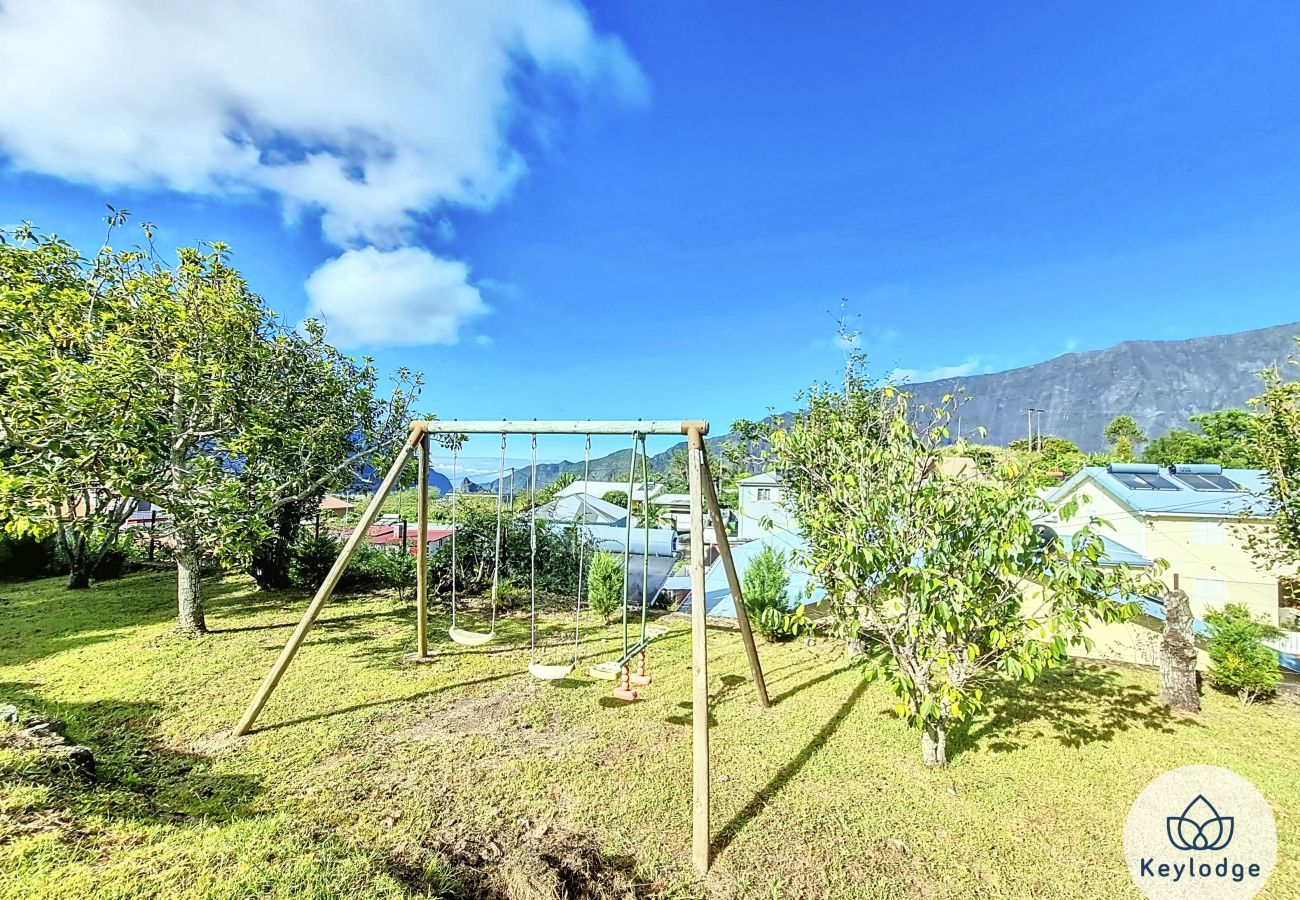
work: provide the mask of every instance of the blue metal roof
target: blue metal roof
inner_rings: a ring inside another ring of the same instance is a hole
[[[749,562],[766,548],[770,547],[785,553],[789,578],[788,594],[792,601],[814,604],[826,598],[826,594],[802,565],[801,558],[807,549],[806,539],[796,530],[772,532],[757,540],[733,546],[733,556],[738,572],[742,576]],[[735,618],[735,606],[721,561],[717,560],[706,573],[707,615]],[[1123,564],[1140,567],[1153,566],[1152,561],[1117,541],[1104,536],[1099,536],[1103,543],[1102,564]],[[688,595],[678,611],[689,612],[692,597]],[[1072,534],[1061,534],[1061,539],[1071,541]],[[682,587],[689,588],[688,577]]]
[[[1049,494],[1048,501],[1055,503],[1086,480],[1091,480],[1121,503],[1135,512],[1162,515],[1176,515],[1217,518],[1238,516],[1244,512],[1254,516],[1267,517],[1272,516],[1272,507],[1266,495],[1269,484],[1267,472],[1255,469],[1223,469],[1222,474],[1243,488],[1236,492],[1198,491],[1181,483],[1164,468],[1162,477],[1174,487],[1169,490],[1144,490],[1127,487],[1104,467],[1090,466],[1081,470]]]
[[[1135,601],[1143,613],[1161,621],[1165,621],[1165,611],[1163,603],[1156,599],[1148,598],[1129,598]],[[1300,656],[1274,650],[1278,656],[1280,669],[1294,673],[1300,673]],[[1192,623],[1193,631],[1196,636],[1209,639],[1210,631],[1208,624],[1200,619],[1194,618]]]
[[[750,561],[766,548],[770,547],[785,553],[789,575],[788,596],[792,602],[815,603],[825,598],[825,591],[814,584],[811,596],[806,593],[813,580],[800,561],[800,556],[806,551],[807,545],[802,535],[794,531],[774,531],[760,539],[733,546],[732,551],[737,570],[742,577]],[[724,566],[719,558],[706,572],[706,615],[736,618],[735,604],[728,585]],[[694,598],[692,593],[679,608],[679,612],[689,612]]]
[[[1099,563],[1103,565],[1125,565],[1135,567],[1150,567],[1154,565],[1153,561],[1140,554],[1123,544],[1105,535],[1095,534],[1094,538],[1102,540],[1103,550]],[[1063,541],[1071,542],[1074,534],[1059,534]]]

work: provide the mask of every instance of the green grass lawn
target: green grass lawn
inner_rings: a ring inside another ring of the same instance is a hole
[[[952,764],[940,773],[921,767],[917,737],[893,717],[888,692],[844,668],[832,642],[761,647],[775,708],[756,707],[739,638],[728,630],[711,631],[715,866],[706,882],[696,883],[690,869],[690,633],[681,620],[653,649],[653,683],[634,706],[611,701],[608,683],[584,678],[541,684],[526,675],[527,620],[511,616],[488,653],[447,643],[443,616],[433,617],[438,660],[418,667],[401,662],[413,642],[412,611],[389,597],[341,598],[329,606],[250,737],[236,741],[226,736],[305,606],[304,595],[260,595],[241,577],[210,584],[208,636],[191,640],[173,632],[172,579],[138,574],[79,593],[64,592],[58,580],[0,585],[0,701],[67,720],[69,735],[98,754],[99,781],[88,787],[23,750],[0,748],[0,897],[336,897],[468,896],[527,884],[541,858],[555,871],[588,872],[606,893],[733,897],[1137,897],[1121,857],[1122,825],[1131,801],[1150,778],[1172,767],[1199,762],[1226,765],[1252,781],[1273,805],[1282,845],[1265,897],[1295,897],[1300,870],[1300,710],[1288,701],[1248,708],[1212,692],[1199,719],[1172,718],[1156,703],[1153,673],[1073,666],[1032,687],[1006,688],[966,734],[952,740]],[[616,631],[592,623],[585,629],[584,663],[605,658],[616,646]],[[564,615],[546,621],[545,642],[562,640]]]

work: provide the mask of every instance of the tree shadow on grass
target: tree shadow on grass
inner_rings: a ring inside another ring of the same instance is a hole
[[[1049,739],[1072,749],[1112,739],[1121,732],[1139,729],[1159,734],[1173,734],[1178,727],[1203,727],[1193,720],[1176,714],[1163,704],[1156,693],[1132,683],[1122,670],[1090,664],[1071,665],[1047,671],[1033,683],[1002,681],[991,687],[987,708],[965,728],[953,730],[947,743],[950,758],[982,744],[997,753],[1020,750],[1033,741]]]
[[[95,779],[83,779],[51,755],[40,751],[22,754],[23,763],[2,772],[8,782],[43,787],[41,808],[27,808],[16,813],[21,828],[27,817],[29,830],[40,830],[46,824],[76,829],[78,819],[86,814],[158,824],[210,821],[222,822],[253,816],[252,802],[261,790],[260,776],[217,772],[208,756],[169,747],[158,737],[156,724],[164,711],[156,704],[103,701],[88,703],[64,703],[45,699],[32,684],[0,683],[0,696],[19,707],[21,717],[56,718],[66,723],[66,738],[91,750],[96,760]],[[16,728],[0,732],[0,744],[24,748]]]
[[[0,665],[19,665],[31,663],[52,655],[129,637],[130,629],[175,621],[177,615],[174,574],[137,573],[109,581],[96,583],[88,590],[66,591],[60,578],[0,586]],[[218,604],[231,595],[240,593],[247,588],[238,582],[213,580],[203,588],[209,600]]]
[[[774,695],[770,698],[773,705],[779,704],[795,696],[800,693],[826,681],[836,677],[847,671],[852,667],[842,666],[831,670],[823,672],[813,677],[793,686],[778,694]]]
[[[519,673],[510,672],[493,675],[467,681],[444,685],[431,689],[401,696],[351,705],[269,724],[261,724],[251,729],[250,735],[284,728],[360,711],[401,703],[418,701],[448,692],[517,677]]]
[[[717,724],[714,709],[718,704],[734,693],[739,686],[749,683],[750,679],[746,676],[730,674],[720,677],[721,688],[710,696],[708,720],[711,727]],[[682,701],[677,704],[683,713],[668,716],[664,719],[668,724],[683,726],[692,724],[694,705],[693,701]]]
[[[721,854],[734,840],[745,826],[755,819],[833,736],[852,710],[867,687],[865,680],[859,680],[842,705],[800,752],[782,766],[742,809],[720,830],[714,844],[714,854]]]

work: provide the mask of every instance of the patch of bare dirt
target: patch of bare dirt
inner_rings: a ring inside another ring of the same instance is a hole
[[[545,825],[533,827],[524,822],[514,833],[442,834],[427,834],[419,851],[390,860],[390,871],[414,892],[424,892],[434,886],[424,883],[430,855],[442,861],[456,883],[449,896],[462,900],[626,900],[659,896],[659,885],[636,883],[630,875],[631,861],[607,858],[594,837]]]
[[[410,727],[400,738],[431,743],[438,743],[461,739],[468,736],[484,736],[490,738],[497,744],[502,755],[515,756],[539,750],[555,754],[590,737],[590,729],[563,727],[556,723],[552,715],[538,706],[528,704],[539,693],[537,684],[525,683],[514,689],[494,691],[483,696],[461,699],[429,714],[428,718]]]

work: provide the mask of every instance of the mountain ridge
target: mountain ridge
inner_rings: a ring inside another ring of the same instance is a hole
[[[1004,445],[1027,434],[1026,407],[1045,410],[1035,419],[1035,431],[1071,439],[1086,451],[1105,450],[1104,426],[1117,415],[1131,414],[1144,432],[1153,438],[1175,428],[1187,428],[1192,414],[1242,406],[1260,392],[1259,372],[1296,355],[1300,321],[1257,329],[1184,339],[1133,339],[1097,350],[1071,351],[1040,362],[1001,371],[904,384],[920,403],[935,404],[946,394],[960,391],[966,398],[954,427],[970,437],[981,427],[987,430],[978,442]],[[591,460],[591,478],[601,480],[626,479],[629,449]],[[582,463],[565,461],[538,466],[538,486],[544,486],[566,471],[581,476]],[[662,472],[671,454],[685,447],[684,441],[650,457],[651,468]],[[712,445],[737,436],[727,433],[706,439]],[[770,418],[789,420],[791,411]],[[1300,366],[1289,374],[1300,378]]]

